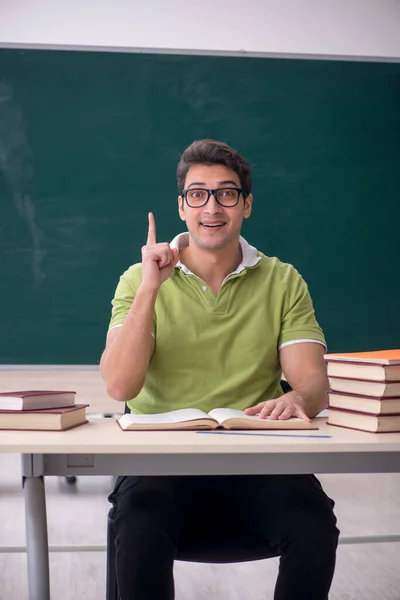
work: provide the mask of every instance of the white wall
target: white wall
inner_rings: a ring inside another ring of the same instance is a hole
[[[159,49],[199,52],[242,52],[272,54],[283,54],[382,58],[380,59],[400,58],[400,0],[0,0],[0,45],[39,46],[70,46],[94,48]]]

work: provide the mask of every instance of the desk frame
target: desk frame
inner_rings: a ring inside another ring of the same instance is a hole
[[[152,454],[26,454],[22,455],[22,469],[25,503],[29,600],[50,600],[49,554],[44,477],[48,475],[136,475],[212,475],[257,474],[289,474],[314,473],[320,474],[347,473],[400,473],[400,450],[375,452],[318,452],[317,446],[313,452],[287,452],[234,454],[230,453]]]

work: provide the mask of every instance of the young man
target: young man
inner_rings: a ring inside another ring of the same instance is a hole
[[[240,236],[242,221],[250,216],[252,207],[250,165],[234,150],[221,142],[203,140],[194,142],[182,155],[177,169],[179,214],[189,232],[178,235],[171,243],[157,243],[154,217],[150,212],[147,242],[142,249],[142,263],[131,266],[122,276],[115,294],[106,347],[101,360],[101,371],[110,396],[128,404],[132,412],[156,413],[194,406],[206,411],[218,407],[238,408],[261,418],[286,419],[294,415],[308,421],[326,407],[328,383],[324,361],[325,339],[317,322],[306,283],[292,266],[258,252]],[[170,600],[174,598],[173,561],[187,523],[201,510],[228,512],[250,534],[269,543],[281,557],[279,574],[275,590],[275,600],[326,600],[333,576],[338,533],[332,503],[313,475],[245,476],[202,477],[120,477],[110,498],[114,506],[118,583],[121,600]],[[293,391],[283,394],[280,384],[282,369]]]

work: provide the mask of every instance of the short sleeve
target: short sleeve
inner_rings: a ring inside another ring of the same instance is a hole
[[[291,276],[288,282],[288,287],[287,302],[282,315],[281,330],[278,344],[278,348],[288,342],[304,339],[322,342],[326,346],[326,342],[323,332],[316,319],[313,304],[308,289],[307,285],[296,269],[292,268]]]
[[[122,325],[124,322],[134,300],[142,278],[141,264],[135,264],[122,274],[117,285],[114,296],[111,302],[112,306],[111,317],[108,330]],[[154,315],[153,333],[155,336],[155,328],[156,318]]]

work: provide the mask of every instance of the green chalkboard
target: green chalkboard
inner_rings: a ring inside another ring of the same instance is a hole
[[[140,249],[145,240],[149,208],[156,214],[159,240],[169,240],[183,228],[176,211],[175,167],[181,151],[194,139],[213,137],[234,145],[253,165],[255,209],[243,232],[246,238],[264,252],[294,264],[308,281],[320,323],[326,333],[330,351],[398,347],[400,338],[400,276],[399,257],[400,189],[400,65],[333,61],[1,49],[0,58],[0,364],[96,364],[102,352],[113,293],[120,273],[140,258]]]

